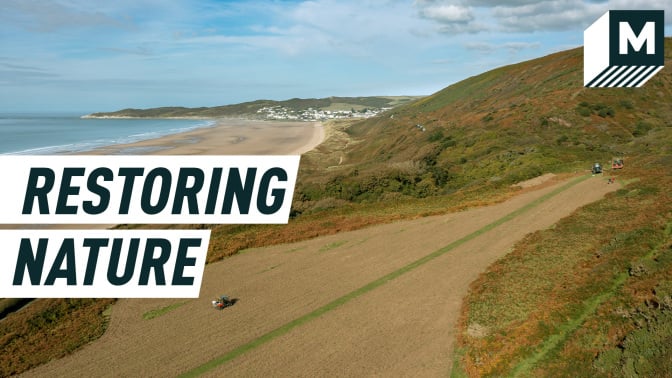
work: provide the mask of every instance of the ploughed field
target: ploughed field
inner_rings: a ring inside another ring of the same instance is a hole
[[[199,299],[120,300],[113,307],[109,328],[104,336],[73,354],[26,372],[27,376],[171,376],[184,373],[223,376],[409,375],[418,376],[445,376],[451,369],[455,323],[470,282],[528,233],[549,227],[579,207],[599,199],[619,185],[609,185],[601,178],[584,176],[562,180],[553,179],[527,189],[503,203],[451,214],[398,222],[314,239],[297,243],[250,250],[206,267]],[[211,307],[211,301],[223,293],[237,300],[236,304],[220,311]],[[155,317],[147,319],[152,310]]]

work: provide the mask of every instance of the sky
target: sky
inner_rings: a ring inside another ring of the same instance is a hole
[[[668,0],[551,0],[545,1],[511,0],[498,1],[484,0],[324,0],[302,1],[128,0],[0,0],[0,112],[88,112],[164,106],[214,106],[261,99],[282,99],[339,96],[406,95],[428,95],[458,81],[494,68],[581,46],[583,42],[583,30],[609,9],[665,9],[665,36],[672,35],[672,3]]]

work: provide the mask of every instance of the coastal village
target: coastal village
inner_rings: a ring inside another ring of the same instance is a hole
[[[377,115],[385,111],[392,109],[391,107],[375,108],[364,108],[356,111],[353,107],[349,110],[324,110],[311,108],[296,110],[279,105],[275,106],[263,107],[256,112],[267,120],[290,120],[313,121],[319,121],[331,119],[362,118],[369,118]]]

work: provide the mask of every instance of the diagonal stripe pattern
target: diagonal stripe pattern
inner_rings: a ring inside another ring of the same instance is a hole
[[[605,69],[586,85],[586,87],[598,87],[602,88],[609,87],[640,87],[645,84],[648,80],[661,70],[664,66],[610,66]]]

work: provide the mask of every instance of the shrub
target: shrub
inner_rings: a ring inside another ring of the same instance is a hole
[[[577,113],[583,117],[587,117],[591,115],[592,113],[591,109],[586,106],[580,106],[576,108]]]
[[[598,111],[598,115],[603,118],[607,118],[605,117],[610,116],[612,117],[615,115],[615,111],[613,108],[609,107],[601,107]]]
[[[635,137],[640,137],[645,135],[652,129],[652,125],[644,121],[639,120],[636,125],[635,130],[631,133]]]
[[[435,142],[439,141],[444,138],[443,130],[441,129],[437,129],[429,135],[428,140],[430,142]]]
[[[633,103],[629,100],[621,100],[620,105],[626,109],[633,109],[634,107]]]

